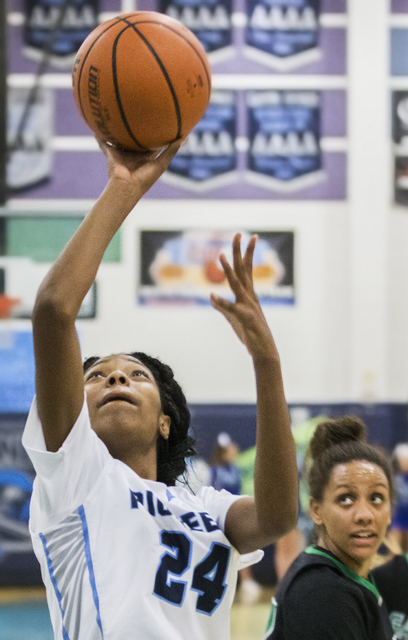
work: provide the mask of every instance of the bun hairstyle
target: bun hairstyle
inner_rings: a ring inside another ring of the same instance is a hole
[[[384,472],[388,481],[391,501],[394,497],[394,488],[393,475],[390,461],[387,455],[380,448],[367,443],[367,430],[363,421],[355,416],[345,416],[340,418],[327,420],[318,425],[310,443],[305,459],[304,471],[308,480],[310,496],[320,503],[323,498],[324,491],[330,480],[331,473],[334,467],[339,464],[345,464],[357,460],[362,460],[370,462],[380,467]]]

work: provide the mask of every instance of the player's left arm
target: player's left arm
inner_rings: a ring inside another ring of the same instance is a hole
[[[236,302],[230,302],[212,294],[211,304],[224,315],[248,350],[252,358],[255,372],[257,395],[257,429],[256,433],[255,490],[254,498],[243,498],[234,502],[227,512],[225,530],[227,538],[242,554],[271,544],[296,526],[298,507],[298,481],[295,446],[290,427],[290,419],[284,393],[279,355],[272,335],[253,287],[252,270],[253,255],[257,238],[253,236],[243,257],[240,246],[241,237],[238,233],[233,240],[233,267],[230,266],[224,255],[219,257]]]

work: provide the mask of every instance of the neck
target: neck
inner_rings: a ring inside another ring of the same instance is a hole
[[[157,481],[157,468],[156,451],[155,449],[148,454],[149,455],[130,452],[117,458],[120,460],[136,472],[139,477],[143,479]]]
[[[361,577],[367,579],[369,571],[371,567],[372,559],[371,557],[367,559],[359,561],[356,560],[340,549],[329,539],[326,539],[324,536],[320,535],[318,540],[317,545],[324,549],[329,551],[337,557],[342,563]]]

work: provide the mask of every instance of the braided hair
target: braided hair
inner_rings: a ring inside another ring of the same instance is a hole
[[[196,454],[194,439],[189,434],[189,430],[191,418],[186,398],[180,386],[174,377],[172,369],[158,359],[142,352],[133,352],[125,354],[138,360],[150,370],[155,380],[159,390],[162,410],[164,414],[170,417],[171,421],[169,437],[165,439],[160,435],[157,442],[157,481],[162,482],[169,486],[174,486],[177,478],[186,474],[186,459]],[[93,356],[85,360],[83,366],[84,374],[100,357]]]

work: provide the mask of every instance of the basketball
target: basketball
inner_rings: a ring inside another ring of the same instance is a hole
[[[204,49],[193,33],[178,21],[158,12],[138,11],[117,16],[101,24],[89,34],[78,50],[73,70],[73,88],[76,104],[85,121],[98,137],[120,148],[132,150],[160,149],[171,142],[188,134],[203,116],[209,101],[211,90],[211,72]]]

